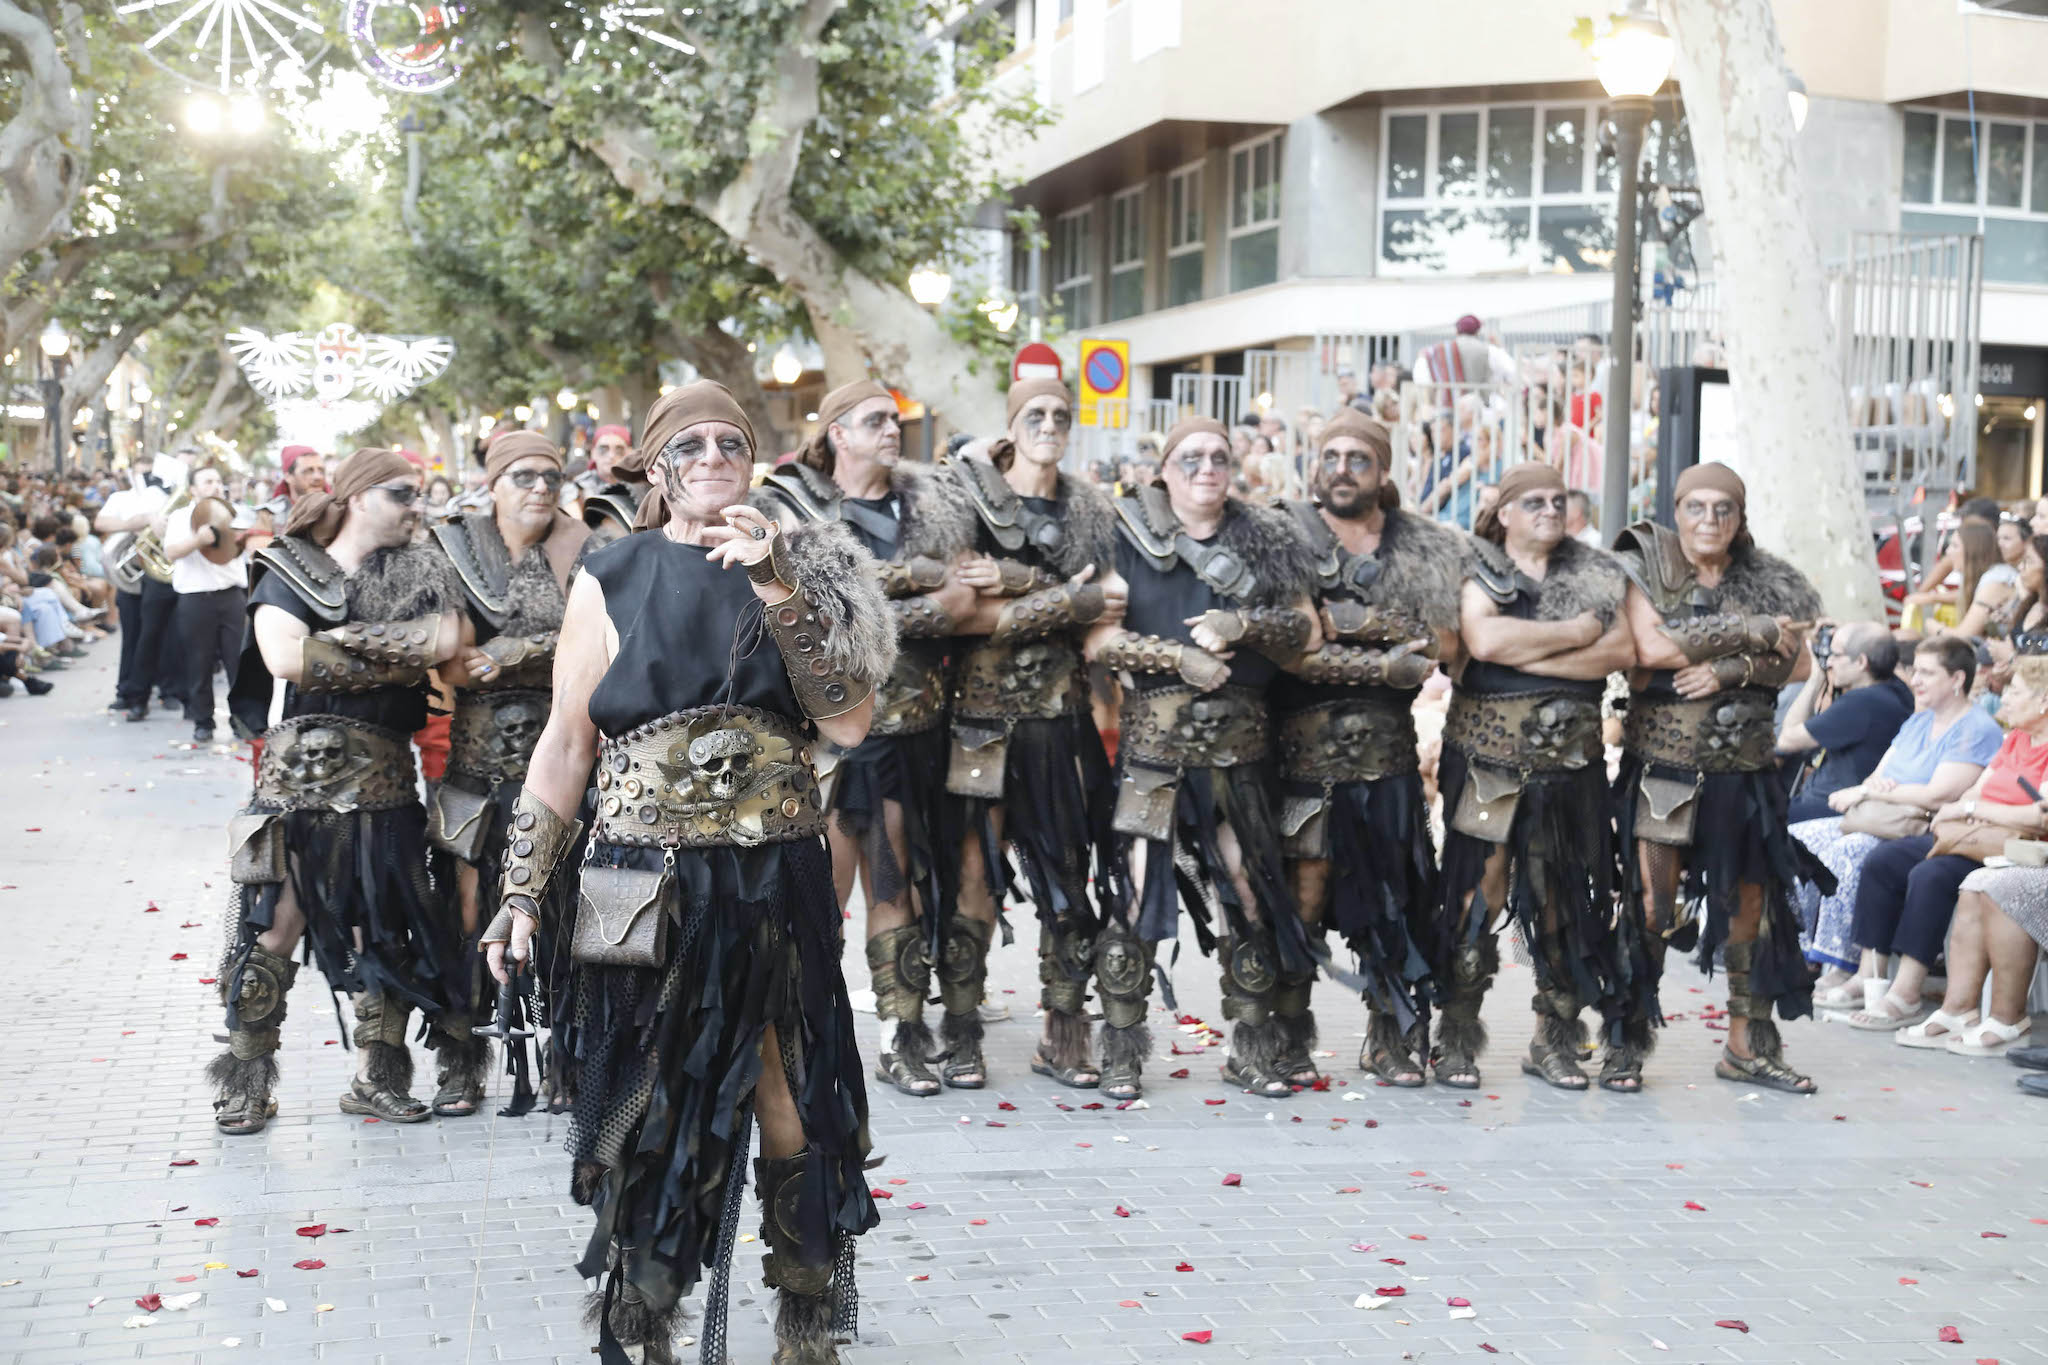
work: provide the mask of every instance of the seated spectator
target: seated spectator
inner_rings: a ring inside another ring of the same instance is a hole
[[[1918,709],[1905,721],[1869,779],[1833,792],[1827,799],[1834,815],[1793,824],[1790,832],[1817,855],[1837,877],[1837,892],[1824,896],[1813,884],[1801,884],[1802,947],[1808,960],[1826,968],[1816,987],[1816,1006],[1851,1010],[1865,1003],[1865,980],[1884,980],[1883,957],[1875,951],[1859,955],[1849,933],[1863,860],[1881,841],[1871,830],[1896,820],[1895,830],[1915,821],[1910,811],[1930,813],[1970,789],[1999,749],[2003,733],[1987,713],[1969,702],[1977,656],[1969,641],[1937,637],[1915,651],[1909,683]]]
[[[2048,942],[2048,867],[1980,868],[1964,878],[1946,948],[1947,989],[1942,1005],[1922,1022],[1894,1033],[1894,1041],[1909,1047],[1944,1049],[1963,1056],[1988,1057],[2002,1055],[2031,1031],[2031,1015],[2026,1004],[2043,942]],[[1979,1016],[1987,977],[1991,987],[1989,1018]],[[2048,1087],[2029,1087],[2031,1093],[2048,1094]]]
[[[1966,562],[1963,578],[1967,583],[1976,569],[1976,587],[1968,599],[1969,605],[1955,629],[1958,634],[1973,637],[1986,637],[2000,608],[2021,593],[2021,567],[2029,538],[2025,527],[2018,521],[2002,520],[1993,534],[1993,545],[1996,561],[1986,566]]]
[[[1991,763],[1965,796],[1936,810],[1930,833],[1882,842],[1864,861],[1849,937],[1867,950],[1899,957],[1891,987],[1849,1018],[1854,1028],[1887,1032],[1922,1022],[1935,1008],[1921,998],[1921,987],[1943,947],[1962,881],[2013,837],[2038,837],[2048,830],[2043,809],[2018,784],[2023,777],[2038,789],[2048,778],[2048,655],[2021,655],[2000,711],[2010,733]]]
[[[1782,721],[1776,751],[1783,756],[1820,753],[1818,767],[1813,769],[1790,806],[1787,818],[1794,823],[1824,818],[1831,812],[1827,796],[1862,782],[1873,773],[1916,704],[1912,690],[1896,676],[1898,646],[1885,626],[1855,622],[1833,627],[1831,645],[1822,655],[1820,631],[1810,645],[1816,648],[1817,664]]]
[[[1964,555],[1963,532],[1965,527],[1975,523],[1993,534],[2002,514],[1995,500],[1988,498],[1972,498],[1961,503],[1958,526],[1944,543],[1941,552],[1923,576],[1918,588],[1905,597],[1902,629],[1915,634],[1925,633],[1939,626],[1954,626],[1962,617],[1957,604],[1963,584]],[[1982,559],[1986,567],[1993,561],[1989,554]]]
[[[1978,693],[1985,695],[2001,694],[2010,676],[2016,651],[2013,636],[2048,629],[2048,536],[2032,536],[2027,542],[2020,561],[2019,590],[1994,611],[1986,629],[1984,648],[1991,664],[1980,672]]]

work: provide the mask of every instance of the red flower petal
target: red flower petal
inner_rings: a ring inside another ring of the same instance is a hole
[[[996,1121],[986,1121],[985,1126],[996,1128],[1000,1128],[1007,1127],[1006,1122]]]
[[[1211,1330],[1206,1329],[1184,1333],[1181,1339],[1197,1344],[1207,1344],[1211,1342],[1213,1335]]]
[[[1227,1173],[1222,1178],[1221,1185],[1227,1187],[1240,1187],[1242,1183],[1242,1175],[1238,1173]]]
[[[196,1159],[190,1158],[173,1160],[168,1163],[171,1167],[192,1167],[198,1164]]]
[[[1122,1205],[1117,1205],[1114,1210],[1114,1216],[1121,1218],[1129,1218],[1132,1212]]]
[[[1747,1324],[1741,1320],[1733,1319],[1722,1319],[1713,1323],[1717,1327],[1731,1329],[1747,1334],[1750,1330]]]
[[[1226,1103],[1226,1100],[1218,1098],[1212,1099],[1205,1099],[1204,1104],[1210,1106],[1220,1106]]]
[[[971,1219],[969,1225],[972,1226],[985,1226],[989,1220],[985,1219]]]
[[[1101,1102],[1089,1102],[1079,1106],[1084,1110],[1102,1110],[1106,1106]]]
[[[1379,1296],[1385,1298],[1395,1298],[1405,1296],[1405,1287],[1399,1286],[1377,1287],[1374,1292]]]
[[[1322,1075],[1307,1088],[1315,1092],[1326,1092],[1331,1089],[1332,1079],[1327,1075]]]
[[[1990,1231],[1980,1232],[1980,1239],[2005,1239],[2007,1235],[2001,1232]]]
[[[187,960],[188,954],[181,952],[171,954],[169,960],[177,961]]]
[[[1190,1263],[1184,1261],[1177,1264],[1174,1268],[1176,1272],[1191,1272],[1195,1269]]]
[[[316,1270],[325,1268],[325,1260],[313,1259],[303,1259],[293,1263],[295,1268],[303,1270]]]
[[[1138,1300],[1120,1300],[1118,1306],[1124,1308],[1135,1308],[1143,1306]]]
[[[1426,1235],[1418,1234],[1408,1234],[1408,1240],[1421,1241],[1425,1241],[1429,1240]]]
[[[912,1202],[905,1207],[909,1210],[922,1210],[928,1206],[922,1202]]]
[[[1185,1068],[1180,1069],[1169,1073],[1169,1078],[1176,1079],[1187,1079],[1190,1074],[1189,1069]]]
[[[1497,1348],[1488,1343],[1483,1342],[1479,1344],[1478,1349],[1490,1354],[1499,1354],[1498,1348]]]
[[[296,1228],[296,1235],[308,1238],[318,1238],[329,1232],[326,1224],[312,1224]]]
[[[1931,1182],[1927,1182],[1915,1180],[1908,1182],[1920,1188],[1932,1188]]]
[[[902,1186],[908,1183],[907,1178],[891,1178],[888,1183],[895,1186]]]
[[[1939,1329],[1938,1338],[1940,1342],[1952,1344],[1963,1344],[1963,1339],[1958,1329],[1951,1325],[1944,1325]]]
[[[134,1300],[136,1306],[148,1312],[158,1312],[162,1306],[161,1296],[155,1293],[150,1293]]]
[[[1000,1101],[997,1106],[1000,1111],[1015,1111],[1017,1108],[1016,1104],[1006,1101]]]
[[[1404,1259],[1392,1257],[1385,1257],[1381,1259],[1383,1263],[1400,1266],[1403,1266],[1407,1264]]]
[[[1452,1297],[1447,1300],[1447,1306],[1452,1307],[1470,1307],[1471,1305],[1469,1300],[1463,1297]]]
[[[1704,1206],[1694,1201],[1688,1200],[1683,1205],[1684,1209],[1691,1211],[1706,1211]]]
[[[217,978],[213,977],[203,977],[198,979],[198,983],[208,985],[217,984]]]
[[[927,1273],[926,1275],[922,1275],[911,1277],[911,1282],[921,1282],[928,1281],[930,1277]]]
[[[1685,1169],[1683,1163],[1666,1163],[1666,1169],[1677,1170]]]
[[[870,1192],[871,1198],[882,1199],[893,1199],[893,1193],[889,1191],[879,1188],[871,1188]]]
[[[1902,1286],[1913,1286],[1919,1283],[1917,1279],[1906,1277],[1898,1277],[1898,1283]]]
[[[256,1277],[260,1274],[260,1270],[255,1268],[235,1271],[238,1278],[252,1278]]]
[[[174,1282],[179,1283],[189,1283],[194,1282],[199,1278],[195,1275],[188,1274],[174,1277]]]
[[[1341,1187],[1337,1192],[1341,1194],[1354,1194],[1362,1192],[1360,1187]]]
[[[1363,1126],[1369,1129],[1376,1129],[1379,1125],[1377,1120],[1373,1119],[1366,1119]]]
[[[1407,1173],[1412,1177],[1421,1178],[1426,1177],[1427,1172],[1423,1170],[1413,1170]]]
[[[194,1220],[194,1225],[200,1227],[213,1227],[218,1225],[220,1221],[218,1217],[208,1217]]]

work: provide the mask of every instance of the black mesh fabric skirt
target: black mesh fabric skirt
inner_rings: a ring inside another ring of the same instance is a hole
[[[1115,780],[1104,747],[1088,714],[1016,722],[1007,745],[1002,802],[1002,835],[1014,851],[1037,917],[1049,929],[1063,922],[1092,936],[1102,923],[1089,890],[1092,881],[1098,886],[1102,905],[1113,904],[1107,884],[1114,864],[1110,825]],[[1000,907],[1014,888],[991,815],[998,803],[974,798],[956,798],[964,804],[965,819],[979,841],[993,902]]]
[[[1330,851],[1326,921],[1356,957],[1367,1000],[1377,1009],[1390,1014],[1404,1032],[1440,998],[1433,968],[1444,959],[1436,941],[1439,898],[1437,856],[1430,830],[1427,802],[1419,773],[1336,784],[1329,791],[1326,817]],[[1315,796],[1320,784],[1290,782],[1293,795]]]
[[[472,1010],[474,975],[454,903],[453,862],[429,842],[425,809],[417,803],[379,811],[291,811],[283,816],[287,875],[305,919],[312,959],[334,992],[390,994],[427,1017]],[[254,939],[273,925],[283,883],[240,888],[241,914],[222,978],[236,981]],[[238,1027],[234,1004],[229,1002],[228,1027]]]
[[[857,839],[875,884],[866,888],[868,901],[898,901],[909,890],[929,947],[936,962],[943,927],[954,908],[959,885],[959,851],[963,830],[958,800],[947,796],[946,780],[950,743],[948,728],[942,724],[915,734],[873,736],[839,755],[831,780],[831,814],[841,830]],[[902,804],[909,867],[899,866],[886,836],[883,804],[889,800]]]
[[[1622,961],[1627,949],[1615,926],[1615,907],[1620,871],[1616,840],[1608,817],[1605,770],[1596,764],[1580,770],[1532,775],[1520,795],[1507,842],[1511,857],[1506,907],[1530,952],[1539,985],[1546,989],[1569,989],[1580,1003],[1608,1012],[1626,974]],[[1486,931],[1483,915],[1467,913],[1467,902],[1481,882],[1486,863],[1502,845],[1451,830],[1447,834],[1441,873],[1442,906],[1435,973],[1448,982],[1455,954]],[[1439,764],[1439,786],[1447,825],[1466,787],[1471,759],[1456,746],[1445,744]]]
[[[1806,880],[1831,895],[1837,886],[1833,873],[1789,832],[1787,792],[1774,771],[1702,774],[1692,845],[1682,851],[1684,866],[1678,892],[1680,900],[1701,910],[1698,947],[1700,968],[1710,974],[1740,904],[1740,888],[1746,884],[1763,888],[1763,909],[1750,976],[1751,998],[1773,1002],[1778,1017],[1787,1021],[1812,1015],[1812,980],[1801,948],[1795,884]],[[1625,854],[1625,922],[1640,922],[1643,891],[1640,864],[1634,853],[1639,786],[1647,761],[1634,754],[1625,754],[1614,785],[1616,824]],[[1695,773],[1657,763],[1649,766],[1654,776],[1691,781]],[[1657,982],[1651,981],[1652,1009]]]
[[[680,849],[666,903],[670,918],[665,966],[659,969],[585,965],[576,967],[576,1097],[569,1141],[577,1200],[590,1204],[597,1218],[580,1269],[587,1278],[621,1272],[655,1310],[669,1309],[709,1271],[721,1289],[747,1176],[748,1138],[765,1029],[774,1024],[811,1158],[796,1216],[806,1262],[836,1263],[850,1276],[850,1240],[879,1221],[863,1173],[868,1147],[866,1094],[840,960],[841,931],[828,854],[821,838],[741,848]],[[603,865],[659,869],[662,851],[597,844],[592,860]],[[722,1297],[706,1313],[722,1322]]]

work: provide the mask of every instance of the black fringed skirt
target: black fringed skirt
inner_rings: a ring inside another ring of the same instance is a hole
[[[831,814],[841,830],[858,840],[875,884],[865,889],[869,901],[898,901],[907,890],[912,894],[929,949],[936,962],[943,926],[953,910],[959,885],[960,845],[963,832],[958,800],[947,795],[946,780],[950,742],[947,727],[940,725],[918,733],[869,737],[856,747],[840,754],[830,780]],[[903,809],[909,867],[899,867],[885,833],[884,802],[897,801]]]
[[[1108,881],[1115,865],[1110,827],[1115,779],[1098,731],[1086,713],[1016,722],[1008,740],[1002,803],[1002,837],[1015,849],[1037,918],[1049,929],[1063,922],[1091,936],[1102,924],[1089,888],[1093,882],[1100,905],[1114,904]],[[992,899],[1000,907],[1013,888],[992,815],[997,802],[961,797],[965,818],[980,844]]]

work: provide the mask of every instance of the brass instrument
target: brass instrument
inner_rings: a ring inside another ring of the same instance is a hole
[[[144,576],[166,585],[171,579],[171,566],[160,539],[152,527],[145,527],[138,531],[118,533],[109,537],[104,547],[103,558],[108,578],[120,591],[139,592]],[[160,515],[165,517],[181,509],[190,499],[189,491],[182,491],[168,502]]]
[[[213,545],[200,545],[198,553],[209,562],[219,565],[229,565],[243,553],[245,536],[256,528],[254,509],[234,507],[224,499],[216,497],[198,499],[192,514],[194,532],[206,527],[213,527],[217,534]]]

